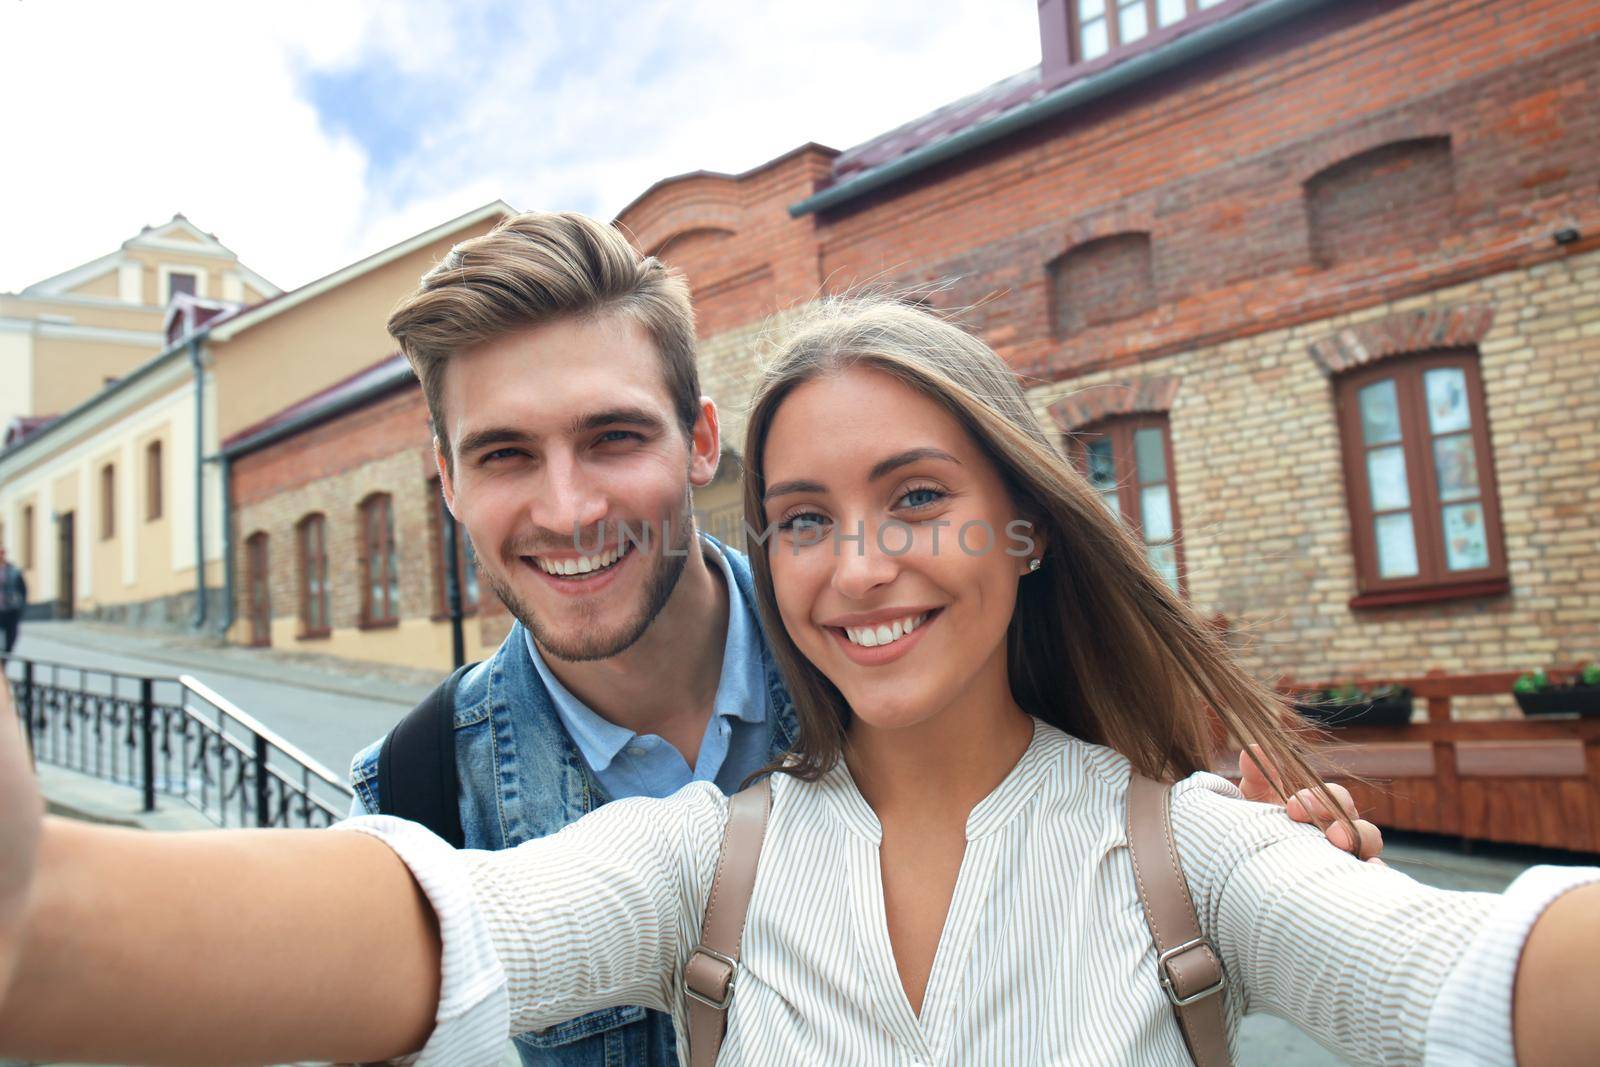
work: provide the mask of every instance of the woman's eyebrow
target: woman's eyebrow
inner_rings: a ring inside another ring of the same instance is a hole
[[[820,494],[826,492],[826,488],[821,483],[807,480],[791,480],[774,484],[768,487],[763,496],[763,500],[769,500],[779,496],[800,493],[809,493]]]
[[[960,465],[960,461],[948,452],[933,447],[923,447],[907,450],[886,458],[875,464],[869,473],[869,480],[875,481],[906,465],[925,459],[937,459]],[[772,484],[764,493],[763,500],[769,500],[775,497],[798,493],[826,493],[826,487],[821,483],[809,480],[798,479]]]
[[[889,457],[875,464],[869,474],[869,480],[875,481],[904,466],[923,459],[937,459],[960,465],[960,461],[952,455],[940,449],[929,447],[924,447],[907,450]]]

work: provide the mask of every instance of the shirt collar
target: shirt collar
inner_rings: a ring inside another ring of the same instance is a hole
[[[712,714],[758,724],[767,719],[766,690],[758,627],[727,559],[708,541],[701,539],[705,557],[720,568],[729,596],[728,623],[720,676]],[[607,769],[619,753],[638,735],[603,718],[574,696],[549,669],[529,631],[525,631],[525,645],[535,668],[551,696],[558,715],[589,766],[598,773]]]

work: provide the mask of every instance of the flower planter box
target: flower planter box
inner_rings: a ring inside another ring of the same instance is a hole
[[[1338,703],[1311,701],[1296,703],[1294,708],[1303,717],[1323,727],[1334,728],[1356,726],[1401,726],[1411,722],[1414,703],[1413,692],[1404,688],[1398,694],[1376,700]]]
[[[1530,717],[1574,714],[1585,717],[1600,717],[1600,686],[1569,685],[1552,687],[1543,691],[1531,693],[1515,692],[1514,696],[1524,715]]]

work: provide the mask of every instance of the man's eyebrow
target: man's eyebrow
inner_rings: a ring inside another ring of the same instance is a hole
[[[612,408],[581,415],[573,419],[569,425],[569,432],[574,436],[600,428],[619,424],[637,426],[658,431],[664,429],[664,422],[658,415],[644,408],[626,406]]]
[[[466,455],[491,447],[515,444],[527,444],[534,440],[534,436],[514,426],[494,426],[475,430],[463,436],[457,446],[458,453]]]
[[[875,464],[869,473],[869,480],[875,481],[904,466],[925,459],[935,459],[947,461],[959,465],[960,461],[949,453],[937,448],[925,447],[905,451],[886,458]],[[763,496],[764,501],[779,496],[800,493],[811,493],[818,494],[826,492],[826,486],[816,481],[799,479],[776,483],[768,487]]]
[[[605,426],[628,425],[659,431],[665,427],[660,417],[646,409],[634,407],[618,407],[578,416],[569,423],[568,430],[571,435],[576,436]],[[516,426],[506,425],[488,427],[470,432],[462,437],[457,450],[462,454],[469,454],[493,446],[516,445],[530,445],[537,442],[539,436]]]

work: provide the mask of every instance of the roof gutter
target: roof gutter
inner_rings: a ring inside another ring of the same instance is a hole
[[[1066,84],[1034,101],[921,148],[789,206],[788,211],[794,217],[827,210],[916,173],[1165,72],[1306,12],[1328,5],[1333,0],[1267,0],[1098,73]]]

